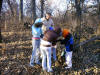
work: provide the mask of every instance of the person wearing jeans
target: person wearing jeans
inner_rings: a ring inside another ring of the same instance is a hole
[[[43,24],[41,19],[39,18],[38,20],[37,18],[33,26],[32,27],[32,36],[33,34],[32,40],[32,44],[33,48],[31,57],[30,62],[30,66],[34,66],[34,62],[35,60],[36,64],[39,64],[39,59],[40,45],[40,37],[42,34],[42,29],[41,28],[42,24]]]
[[[56,61],[57,60],[56,53],[56,45],[52,46],[52,48],[53,60]]]
[[[32,54],[30,62],[31,67],[33,65],[34,67],[34,61],[35,59],[35,63],[38,64],[39,64],[39,58],[38,60],[39,56],[40,46],[39,48],[40,44],[40,39],[38,39],[32,38],[32,45],[33,47]]]
[[[53,45],[52,43],[52,47],[51,52],[53,56],[54,61],[58,60],[57,59],[56,56],[56,49],[57,45],[55,44]],[[54,30],[54,28],[53,27],[49,27],[49,30]]]

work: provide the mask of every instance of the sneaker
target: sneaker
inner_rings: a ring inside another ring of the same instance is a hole
[[[44,73],[46,73],[48,71],[45,69],[40,70]]]
[[[65,67],[65,69],[69,69],[73,67]]]
[[[51,69],[46,72],[53,72],[53,70]]]
[[[30,66],[33,67],[35,65],[32,63],[30,63]]]
[[[43,71],[46,72],[47,70],[47,68],[43,68]]]
[[[35,64],[41,65],[41,63],[39,62]]]

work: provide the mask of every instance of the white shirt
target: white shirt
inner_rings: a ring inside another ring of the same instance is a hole
[[[45,19],[43,22],[43,29],[42,27],[43,31],[44,32],[50,28],[48,27],[54,26],[54,23],[52,19],[51,18],[48,20]]]

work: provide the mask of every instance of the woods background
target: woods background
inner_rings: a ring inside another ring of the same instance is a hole
[[[59,46],[59,42],[58,44],[57,53],[58,60],[54,69],[55,70],[54,74],[62,75],[71,74],[79,75],[80,74],[94,74],[99,75],[100,73],[100,0],[57,0],[59,1],[55,2],[55,0],[0,0],[0,75],[35,75],[39,74],[44,75],[40,68],[42,67],[38,66],[34,67],[36,68],[31,68],[26,64],[29,64],[29,61],[32,50],[31,37],[32,37],[31,32],[31,28],[28,26],[26,26],[23,24],[27,22],[30,26],[31,25],[34,23],[35,19],[41,17],[45,16],[46,11],[47,12],[51,12],[52,14],[55,25],[56,26],[58,25],[62,27],[62,28],[66,28],[70,29],[70,30],[73,35],[75,44],[75,48],[77,46],[73,55],[73,69],[68,71],[69,70],[64,70],[63,71],[62,63],[65,63],[61,61],[60,52],[65,49],[64,48],[63,46]],[[60,7],[59,7],[62,2],[63,2],[62,6]],[[57,2],[58,2],[60,3],[57,4]],[[78,44],[82,43],[81,44],[81,45]],[[58,68],[61,67],[62,67],[62,68]]]

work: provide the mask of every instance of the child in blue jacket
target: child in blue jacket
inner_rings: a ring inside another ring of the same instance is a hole
[[[66,68],[72,68],[72,60],[73,46],[73,42],[74,44],[73,38],[70,32],[68,31],[70,30],[64,29],[63,28],[62,35],[64,38],[63,40],[60,40],[62,45],[63,44],[64,44],[66,49],[65,50],[65,56],[67,67],[64,68],[68,69]]]
[[[42,28],[41,30],[42,24],[43,24],[41,19],[39,18],[40,19],[36,19],[35,23],[32,25],[32,47],[33,45],[32,55],[30,61],[30,66],[34,66],[34,61],[35,59],[35,63],[38,64],[39,64],[39,60],[38,57],[39,59],[40,46],[40,37],[42,34]]]

